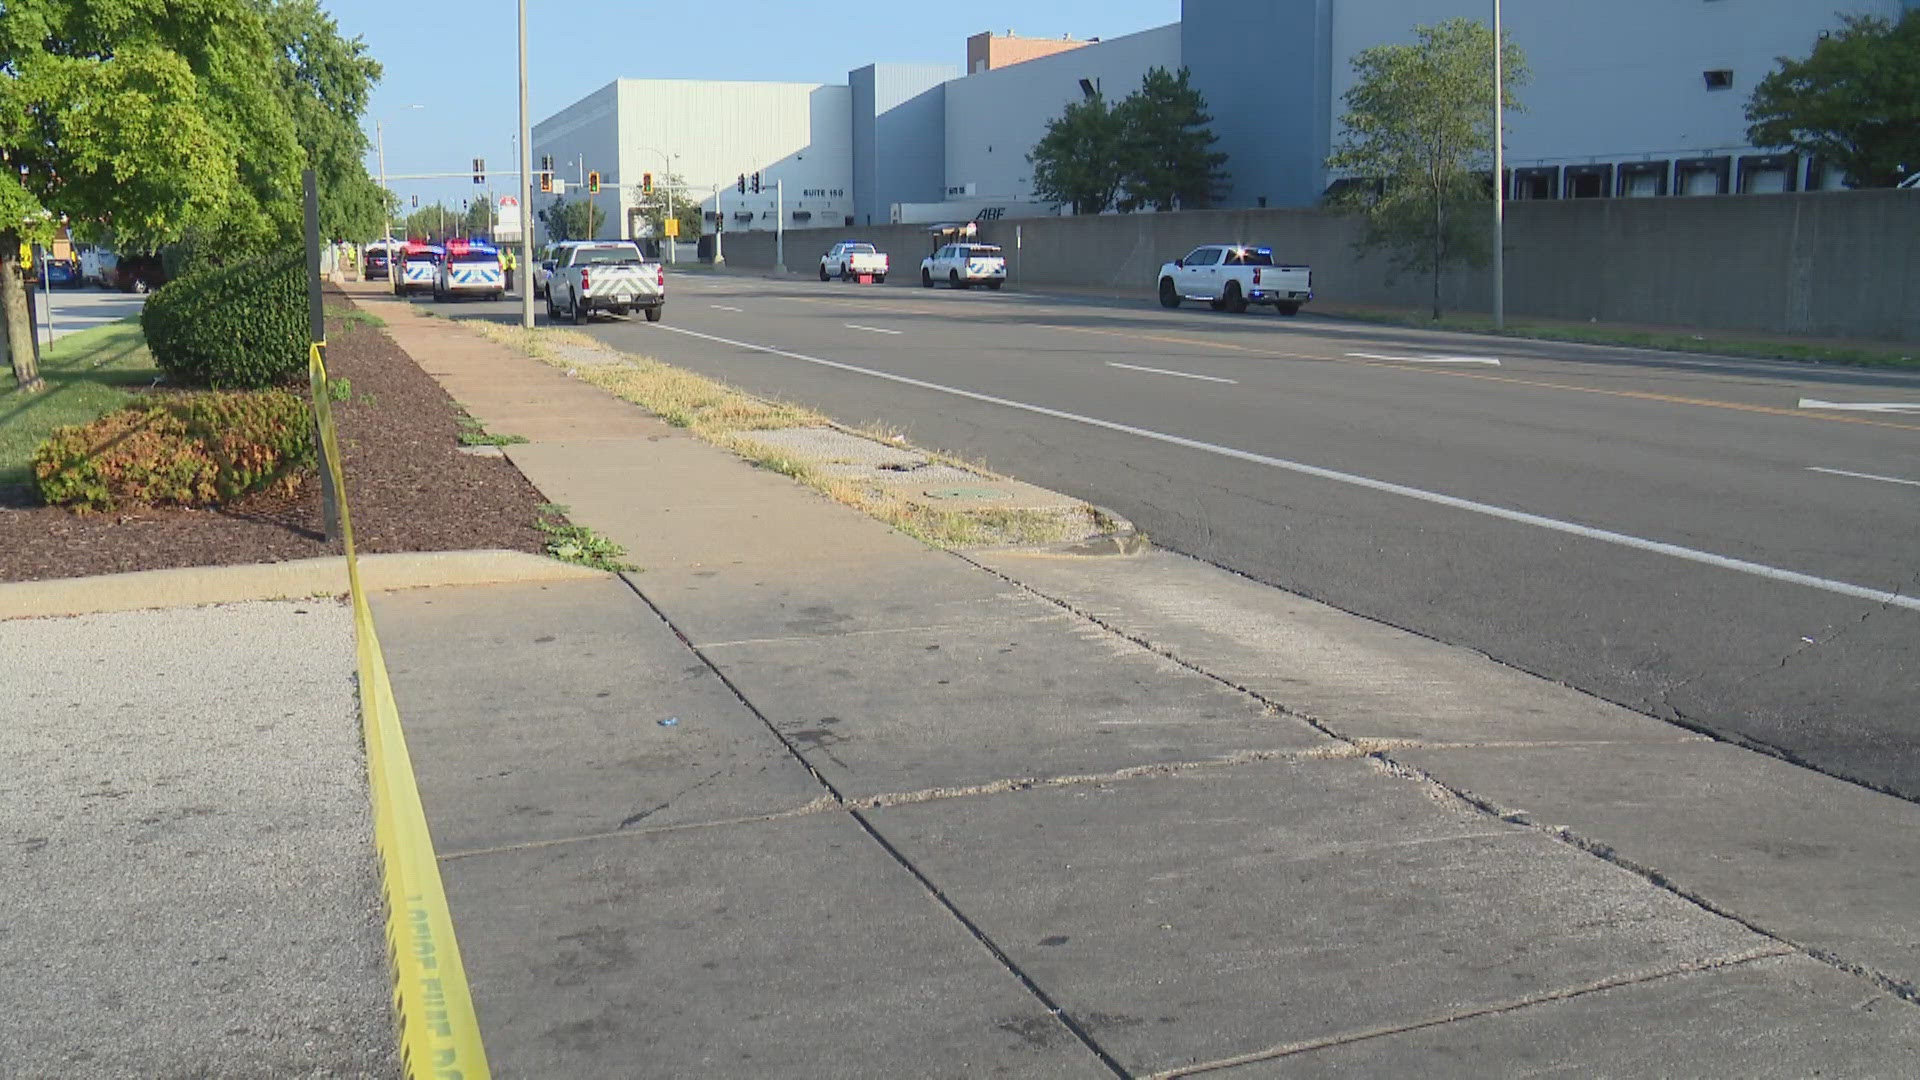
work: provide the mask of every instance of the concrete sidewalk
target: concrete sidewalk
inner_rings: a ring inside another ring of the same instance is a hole
[[[619,578],[419,590],[382,596],[375,607],[491,1058],[501,1076],[1327,1075],[1898,1076],[1920,1058],[1920,808],[1712,741],[1494,664],[1166,553],[1094,559],[1031,551],[940,553],[671,428],[554,369],[380,296],[363,295],[399,343],[489,428],[530,437],[507,453],[548,498],[626,546],[642,571]]]

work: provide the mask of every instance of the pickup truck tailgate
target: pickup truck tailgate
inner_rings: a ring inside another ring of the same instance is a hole
[[[583,268],[587,278],[586,295],[592,299],[613,302],[628,302],[640,298],[654,298],[663,295],[662,270],[657,264],[597,264]]]

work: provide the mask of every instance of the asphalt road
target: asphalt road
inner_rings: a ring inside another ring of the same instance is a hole
[[[140,314],[146,298],[142,295],[88,286],[79,289],[59,288],[51,289],[51,337],[49,332],[48,290],[36,287],[34,295],[36,329],[44,345],[65,336]]]
[[[1151,299],[1115,301],[676,272],[664,323],[604,318],[587,327],[594,337],[858,424],[882,419],[914,440],[1117,510],[1166,546],[1375,619],[1465,647],[1650,714],[1698,727],[1912,800],[1920,792],[1920,374],[1688,356],[1384,328],[1313,317],[1161,310]],[[468,303],[450,314],[501,318],[518,304]]]

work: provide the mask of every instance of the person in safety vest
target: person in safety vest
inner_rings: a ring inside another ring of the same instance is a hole
[[[505,288],[509,291],[513,290],[516,261],[511,247],[506,247],[501,250],[501,263],[505,278]]]

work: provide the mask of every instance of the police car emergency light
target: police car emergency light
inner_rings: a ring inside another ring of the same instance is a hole
[[[435,301],[466,295],[476,295],[498,299],[505,295],[504,274],[498,249],[489,242],[471,239],[450,239],[446,245],[444,258],[433,279]]]

